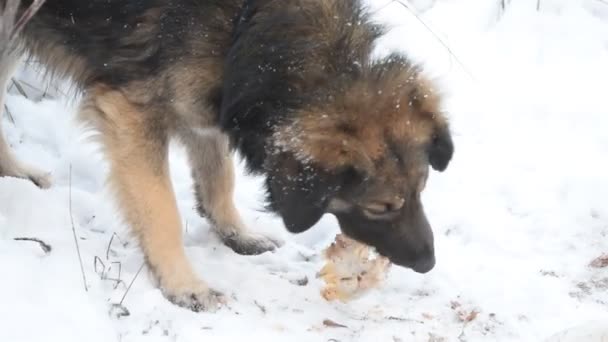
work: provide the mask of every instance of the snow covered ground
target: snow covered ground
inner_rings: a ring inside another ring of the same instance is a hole
[[[27,181],[0,177],[0,342],[151,341],[369,341],[543,341],[553,336],[552,341],[608,341],[608,268],[589,266],[592,261],[608,251],[608,4],[603,0],[541,0],[539,11],[535,0],[511,0],[503,13],[497,0],[418,0],[412,2],[429,25],[451,48],[458,62],[410,12],[392,0],[368,0],[379,20],[392,24],[393,29],[383,40],[377,54],[397,49],[406,50],[442,83],[448,99],[446,107],[452,121],[457,151],[453,163],[445,174],[433,174],[423,198],[436,236],[437,266],[430,274],[422,275],[394,267],[382,288],[348,304],[328,303],[318,295],[322,285],[314,275],[323,266],[318,253],[330,243],[338,229],[334,218],[327,216],[312,230],[296,237],[287,234],[277,218],[261,212],[260,180],[239,173],[236,198],[250,228],[285,239],[288,244],[277,252],[251,257],[237,256],[210,233],[208,224],[196,215],[185,155],[179,146],[172,148],[172,175],[186,229],[187,253],[203,277],[216,288],[232,296],[227,307],[216,313],[193,313],[167,303],[145,270],[137,277],[123,304],[130,314],[122,317],[115,308],[142,264],[142,256],[118,218],[110,195],[104,191],[105,161],[74,122],[74,104],[53,100],[33,101],[13,92],[8,101],[9,112],[2,117],[4,133],[20,158],[52,172],[55,184],[50,190],[40,190]],[[79,238],[88,292],[84,288],[74,243],[70,215]],[[47,255],[37,243],[12,240],[19,237],[36,237],[52,246]],[[328,319],[346,327],[329,327],[323,321]],[[310,281],[304,287],[297,284],[305,277]],[[72,198],[70,211],[70,168]]]

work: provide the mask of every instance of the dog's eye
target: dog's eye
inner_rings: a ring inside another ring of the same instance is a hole
[[[368,216],[372,217],[381,216],[397,213],[404,207],[405,200],[401,198],[396,198],[392,201],[378,201],[372,202],[367,204],[362,207],[363,212]]]

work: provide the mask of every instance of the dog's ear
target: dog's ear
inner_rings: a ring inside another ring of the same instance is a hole
[[[429,164],[437,171],[443,172],[447,167],[452,158],[454,151],[454,147],[451,135],[447,127],[440,127],[436,129],[428,148]]]
[[[433,169],[442,172],[447,168],[452,158],[454,151],[454,147],[448,123],[440,110],[440,99],[439,95],[433,88],[430,83],[422,74],[418,74],[415,78],[415,82],[416,86],[411,89],[408,95],[411,107],[412,107],[424,116],[430,119],[432,123],[432,129],[431,138],[427,149],[429,162]]]

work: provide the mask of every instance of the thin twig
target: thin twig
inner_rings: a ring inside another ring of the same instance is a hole
[[[108,278],[108,280],[111,280],[116,282],[114,287],[115,291],[121,283],[124,284],[125,284],[123,280],[121,279],[122,267],[122,263],[120,262],[112,262],[113,265],[117,265],[118,267],[118,273],[117,278]]]
[[[42,93],[41,97],[45,99],[50,99],[55,98],[50,94],[49,93],[49,88],[51,88],[55,91],[61,96],[67,97],[67,94],[61,90],[58,86],[54,84],[50,84],[48,85],[43,89],[40,87],[21,79],[18,80],[19,83],[39,92]]]
[[[23,86],[26,86],[31,89],[35,90],[41,93],[43,93],[42,98],[46,98],[45,97],[46,90],[44,90],[37,86],[35,86],[22,79],[17,80],[13,78],[13,83],[18,83],[21,87],[20,93],[24,96],[27,97],[27,92],[25,92],[25,87]]]
[[[74,240],[79,261],[84,284],[85,292],[88,292],[88,287],[82,259],[81,255],[77,236],[73,218],[72,209],[72,166],[70,163],[69,172],[69,212]]]
[[[506,9],[506,1],[508,0],[499,0],[499,8],[497,12],[498,12],[497,17],[497,21],[499,21],[504,14]]]
[[[5,111],[9,119],[14,126],[15,122],[14,117],[13,117],[7,104],[5,104],[4,107],[5,107]]]
[[[124,246],[125,245],[118,235],[118,234],[114,232],[111,237],[106,249],[106,260],[109,260],[109,256],[113,242],[115,238]]]
[[[34,242],[38,243],[46,255],[52,251],[52,247],[50,245],[39,239],[35,238],[19,237],[20,238],[15,238],[12,240],[19,241],[27,241]]]
[[[121,307],[126,297],[134,283],[137,278],[144,267],[145,265],[145,261],[141,266],[137,272],[129,285],[126,290],[119,304]]]
[[[102,280],[105,278],[106,267],[104,262],[97,256],[95,256],[94,259],[94,268],[95,272],[99,275]],[[101,265],[102,268],[100,269],[99,270],[98,265]]]
[[[434,31],[420,16],[409,4],[400,0],[392,0],[397,3],[406,9],[411,13],[412,13],[417,20],[435,37],[448,52],[456,61],[460,66],[471,78],[471,79],[476,80],[472,74],[455,54],[445,41],[437,34]]]
[[[266,314],[267,312],[266,308],[257,301],[254,301],[254,304],[260,309],[263,314]]]
[[[20,94],[26,98],[29,99],[29,98],[26,91],[25,90],[21,85],[16,79],[12,78],[12,83],[17,89]]]
[[[394,316],[389,316],[384,318],[391,321],[409,322],[413,322],[421,324],[424,324],[424,322],[420,320],[413,319],[400,317]]]

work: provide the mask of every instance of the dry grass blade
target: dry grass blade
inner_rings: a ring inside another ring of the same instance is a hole
[[[266,307],[261,304],[257,301],[254,301],[254,304],[260,309],[263,314],[266,314],[267,312]]]
[[[80,265],[84,286],[86,292],[88,292],[88,289],[86,277],[83,264],[82,257],[80,251],[79,245],[72,213],[72,167],[70,164],[69,171],[69,212],[71,224],[72,231],[78,257]]]
[[[95,256],[94,259],[94,268],[95,272],[99,275],[101,279],[104,279],[105,278],[106,268],[105,263],[97,256]]]
[[[118,305],[122,307],[123,305],[123,303],[126,297],[129,292],[135,281],[138,277],[140,273],[143,269],[145,265],[145,263],[144,261],[139,269],[130,283],[125,292],[119,304]]]
[[[6,114],[9,120],[13,124],[15,124],[15,121],[9,108],[8,105],[5,104],[4,106]]]
[[[393,316],[389,316],[384,318],[391,321],[406,322],[410,322],[422,324],[426,323],[420,320],[419,320],[408,318]]]
[[[29,98],[26,91],[25,90],[20,83],[20,82],[13,78],[11,81],[12,81],[12,83],[20,94],[24,97],[27,98]]]
[[[46,0],[34,0],[30,6],[23,14],[19,19],[13,28],[10,37],[9,35],[9,40],[12,40],[23,28],[27,23],[36,13],[44,3]],[[19,3],[19,1],[8,1],[13,2]]]
[[[114,281],[115,283],[114,287],[115,291],[117,289],[119,285],[123,284],[125,287],[126,285],[122,279],[121,280],[122,274],[122,263],[120,262],[112,262],[112,265],[117,265],[118,271],[117,277],[115,278],[107,278],[107,280]]]
[[[106,260],[109,260],[111,249],[112,246],[115,239],[119,241],[124,247],[125,245],[125,243],[123,243],[119,236],[114,232],[111,237],[106,249]]]
[[[410,5],[402,0],[392,0],[397,3],[409,11],[437,40],[448,52],[460,66],[471,79],[476,80],[472,74],[468,69],[455,54],[446,42],[437,34],[435,32],[420,16]]]

